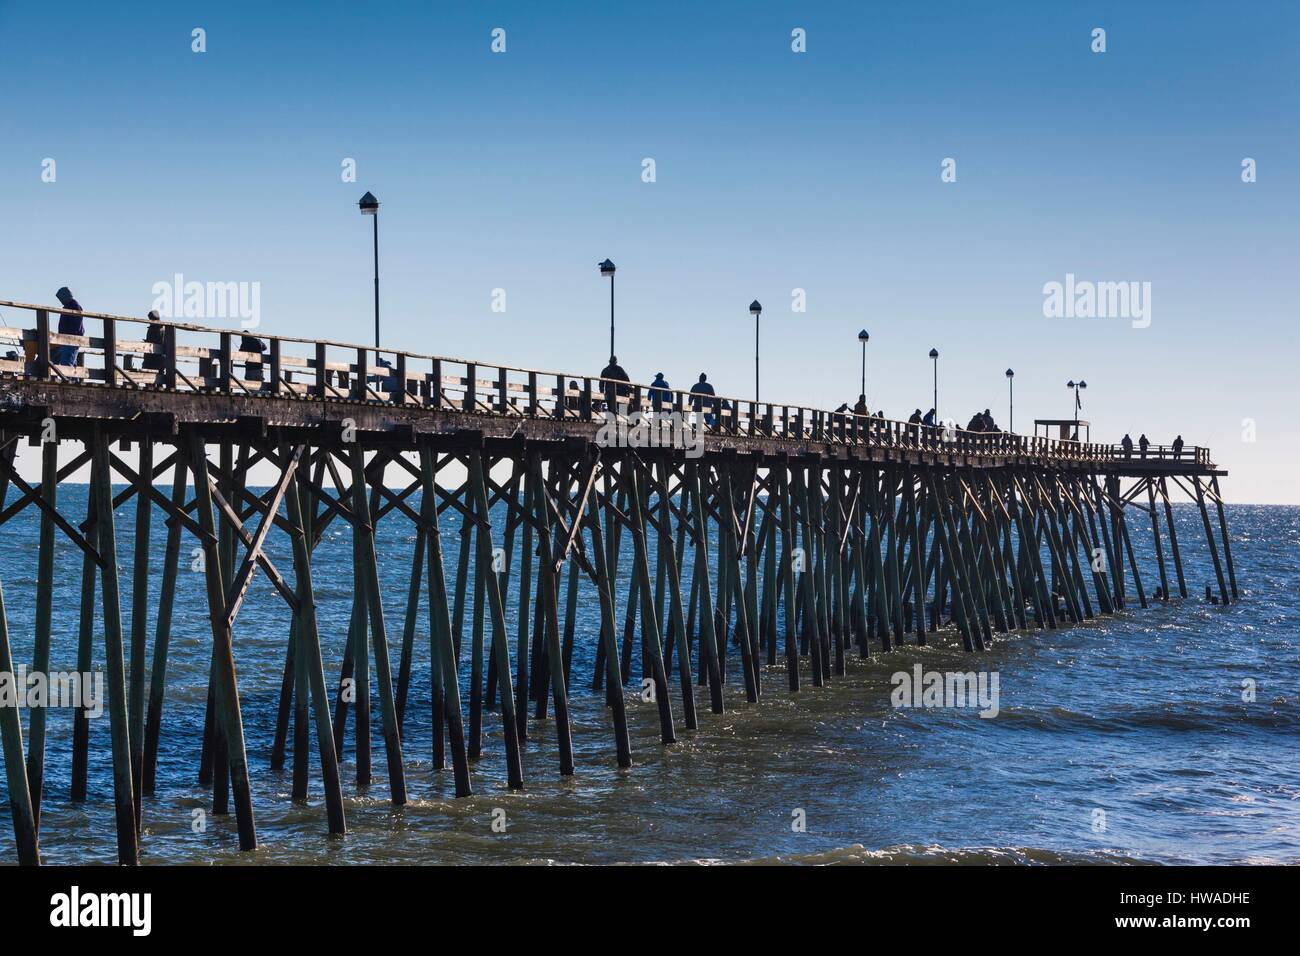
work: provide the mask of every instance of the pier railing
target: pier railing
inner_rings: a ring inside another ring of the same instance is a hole
[[[1210,465],[1209,448],[1151,445],[1144,449],[997,432],[969,431],[950,423],[931,426],[900,420],[605,379],[596,376],[525,368],[332,341],[267,335],[256,329],[225,329],[171,321],[159,321],[0,300],[0,306],[31,314],[31,324],[0,325],[0,375],[94,387],[288,398],[303,401],[376,403],[431,410],[643,427],[651,431],[683,426],[708,435],[824,442],[830,444],[916,449],[976,456],[1022,456],[1091,462],[1158,460]],[[97,323],[99,334],[70,335],[57,332],[59,315],[79,316],[89,333]]]

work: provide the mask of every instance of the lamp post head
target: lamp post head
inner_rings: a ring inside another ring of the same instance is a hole
[[[608,276],[612,277],[615,273],[616,269],[615,265],[610,259],[606,258],[605,260],[599,263],[600,274],[603,276]]]
[[[380,204],[375,196],[371,192],[367,191],[358,203],[359,209],[363,215],[376,215]]]
[[[869,339],[869,334],[867,330],[863,329],[858,334],[858,340],[865,344]]]
[[[1009,379],[1013,378],[1015,373],[1012,368],[1008,368],[1005,373],[1006,377]]]
[[[929,353],[929,357],[932,359],[936,359],[939,357],[939,353],[936,348],[932,348]]]
[[[750,313],[756,317],[760,315],[762,310],[761,304],[756,299],[750,303],[749,309]]]
[[[1071,380],[1067,382],[1067,387],[1070,388],[1074,388],[1077,384],[1072,380]]]
[[[1087,385],[1086,381],[1081,380],[1078,384],[1080,388],[1085,389],[1086,389]]]

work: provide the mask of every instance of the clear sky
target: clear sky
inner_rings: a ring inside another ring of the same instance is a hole
[[[962,420],[986,406],[1006,425],[1008,366],[1015,368],[1017,431],[1035,417],[1069,417],[1068,378],[1088,380],[1083,412],[1099,441],[1131,434],[1212,446],[1232,501],[1300,502],[1296,313],[1300,3],[1119,3],[236,3],[0,3],[0,299],[48,303],[68,284],[87,310],[144,315],[159,280],[259,282],[265,332],[366,342],[372,331],[370,232],[355,203],[366,189],[379,196],[385,344],[532,367],[597,372],[607,356],[608,287],[595,266],[608,255],[618,266],[618,355],[634,379],[689,385],[703,370],[724,394],[752,390],[752,299],[763,301],[763,397],[833,407],[858,395],[858,329],[868,328],[868,404],[898,418],[930,406],[930,347],[940,349],[940,412]],[[1151,283],[1151,320],[1044,317],[1043,286],[1070,273],[1085,281]],[[1242,183],[1242,159],[1256,160],[1257,182]],[[206,30],[206,53],[191,52],[193,29]],[[793,29],[806,30],[806,53],[791,51]],[[505,29],[506,52],[491,51],[493,28]],[[793,289],[806,290],[806,312],[791,311]],[[506,290],[506,312],[492,312],[493,289]],[[1106,29],[1106,52],[1091,52],[1096,27]],[[945,158],[956,160],[956,182],[940,180]],[[356,160],[357,182],[343,182],[341,163]],[[57,181],[42,182],[44,159],[56,160]],[[656,182],[642,182],[643,159],[654,159]]]

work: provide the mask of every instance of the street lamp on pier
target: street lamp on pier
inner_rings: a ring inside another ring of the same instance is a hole
[[[375,332],[375,345],[377,350],[380,344],[379,276],[378,229],[378,212],[380,204],[377,199],[371,192],[367,191],[357,204],[362,214],[373,217],[374,280],[374,310]]]
[[[608,258],[598,264],[601,275],[609,277],[610,283],[610,347],[609,352],[610,356],[616,355],[615,346],[615,321],[614,298],[614,278],[616,269],[615,264]]]
[[[933,397],[934,401],[933,405],[935,416],[935,422],[937,426],[939,418],[937,395],[937,360],[939,356],[939,352],[936,348],[932,348],[929,353],[929,357],[932,359],[934,370],[934,388]]]
[[[1008,427],[1007,432],[1014,433],[1014,396],[1013,391],[1014,369],[1008,368],[1005,373],[1008,382],[1009,392],[1009,406]]]
[[[858,339],[862,347],[862,363],[861,386],[861,394],[865,399],[865,373],[866,347],[869,340],[869,334],[867,330],[863,329],[858,334]]]

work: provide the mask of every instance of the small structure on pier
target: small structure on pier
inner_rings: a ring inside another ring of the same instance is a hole
[[[1045,438],[1054,438],[1061,441],[1090,441],[1090,424],[1087,420],[1073,419],[1034,419],[1034,434],[1037,438],[1040,434]],[[1058,434],[1051,434],[1054,428]]]

